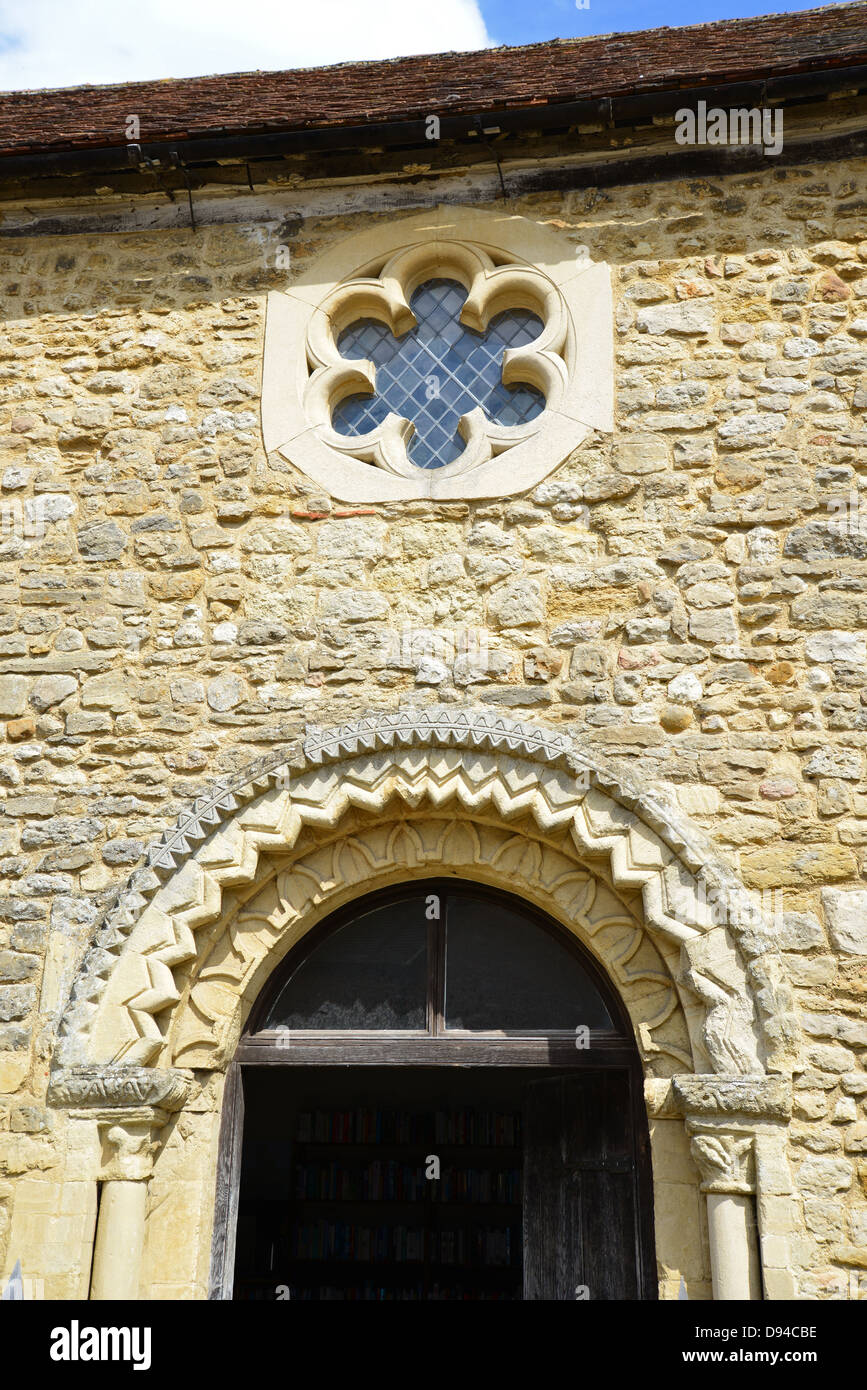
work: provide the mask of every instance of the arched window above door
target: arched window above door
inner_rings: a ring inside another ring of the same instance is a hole
[[[397,1032],[427,1035],[575,1035],[578,1029],[610,1035],[619,1032],[594,966],[567,936],[517,900],[470,884],[412,883],[331,920],[290,963],[290,974],[277,984],[259,1028],[300,1032]]]
[[[329,1031],[383,1029],[426,1031],[428,926],[422,902],[410,899],[360,912],[355,919],[329,932],[300,962],[278,996],[263,1026],[270,1028],[312,1029]]]

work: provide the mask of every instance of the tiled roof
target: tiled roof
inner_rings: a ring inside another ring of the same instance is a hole
[[[141,143],[331,128],[468,113],[530,107],[669,89],[715,85],[867,63],[867,0],[806,11],[539,44],[288,71],[243,73],[186,79],[7,93],[0,97],[0,156],[127,144],[125,124],[129,114],[139,115]]]

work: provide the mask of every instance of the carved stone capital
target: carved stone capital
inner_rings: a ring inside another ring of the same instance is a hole
[[[146,1181],[151,1176],[154,1156],[159,1144],[154,1134],[168,1118],[165,1112],[147,1110],[119,1111],[110,1116],[99,1116],[99,1129],[103,1152],[103,1161],[99,1176],[102,1181]]]
[[[48,1101],[52,1106],[73,1109],[111,1110],[116,1107],[129,1111],[150,1107],[166,1116],[182,1108],[189,1093],[191,1078],[180,1070],[160,1070],[156,1068],[88,1065],[54,1071],[51,1077],[48,1092]]]
[[[697,1129],[695,1121],[687,1119],[687,1130],[691,1135],[691,1152],[701,1174],[701,1189],[707,1193],[747,1194],[755,1191],[754,1158],[753,1154],[754,1138],[753,1134]]]

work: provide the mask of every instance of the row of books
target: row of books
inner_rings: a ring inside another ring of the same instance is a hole
[[[410,1263],[425,1260],[425,1230],[421,1227],[379,1225],[371,1227],[345,1222],[321,1220],[296,1226],[290,1241],[290,1256],[300,1260],[332,1259],[349,1261]],[[519,1234],[508,1226],[496,1227],[475,1226],[429,1232],[429,1255],[434,1263],[484,1268],[507,1268],[520,1259],[521,1245]]]
[[[374,1281],[368,1280],[358,1284],[344,1285],[291,1286],[290,1300],[295,1301],[423,1301],[514,1301],[521,1297],[518,1290],[511,1292],[499,1289],[478,1290],[462,1284],[448,1285],[436,1281],[426,1295],[422,1281],[407,1286],[378,1284]],[[245,1297],[261,1300],[273,1300],[274,1294],[270,1287],[251,1291]]]
[[[408,1112],[375,1108],[358,1108],[345,1110],[302,1112],[298,1114],[296,1139],[300,1142],[363,1144],[368,1143],[425,1143],[427,1135],[426,1117]]]
[[[424,1229],[420,1227],[395,1226],[384,1224],[372,1227],[346,1222],[322,1220],[298,1225],[294,1230],[290,1242],[290,1255],[296,1259],[307,1260],[325,1259],[374,1262],[392,1261],[396,1263],[419,1262],[424,1259]]]
[[[520,1169],[466,1168],[450,1164],[442,1168],[440,1179],[427,1179],[422,1165],[411,1165],[392,1160],[377,1160],[365,1165],[347,1165],[334,1160],[328,1162],[295,1164],[293,1190],[295,1200],[392,1201],[419,1201],[429,1196],[434,1202],[518,1203],[521,1195]]]
[[[362,1107],[353,1109],[327,1111],[321,1110],[299,1112],[297,1119],[296,1141],[336,1144],[397,1143],[406,1144],[431,1142],[430,1116],[401,1110]],[[433,1117],[433,1142],[452,1145],[517,1146],[521,1143],[521,1113],[479,1110],[466,1107],[450,1111],[438,1110]]]
[[[509,1227],[491,1229],[478,1227],[469,1229],[444,1230],[432,1233],[431,1248],[431,1257],[434,1262],[444,1265],[459,1265],[463,1267],[509,1268],[512,1264],[513,1252],[519,1253],[517,1234],[514,1238]]]
[[[452,1286],[435,1284],[427,1298],[432,1301],[520,1301],[522,1296],[519,1286],[512,1291],[494,1289],[480,1290],[472,1286],[468,1287],[460,1284]]]
[[[297,1301],[421,1301],[425,1298],[423,1285],[420,1281],[410,1286],[393,1285],[389,1286],[378,1285],[373,1281],[365,1281],[360,1284],[341,1286],[320,1285],[313,1287],[308,1286],[292,1289],[291,1298]]]
[[[435,1119],[435,1142],[452,1145],[517,1146],[521,1144],[521,1113],[492,1111],[464,1108],[448,1112],[437,1112]]]
[[[521,1202],[521,1172],[519,1168],[498,1169],[448,1166],[442,1169],[440,1181],[436,1184],[438,1200],[442,1202],[462,1201],[484,1203],[495,1202],[513,1204]]]
[[[365,1165],[348,1166],[339,1162],[296,1164],[294,1174],[294,1195],[296,1200],[367,1200],[417,1201],[427,1195],[428,1181],[425,1177],[423,1164],[409,1165],[393,1160],[376,1160]]]

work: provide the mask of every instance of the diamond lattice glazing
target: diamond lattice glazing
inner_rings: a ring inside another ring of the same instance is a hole
[[[439,468],[459,457],[465,445],[456,428],[462,415],[480,406],[493,422],[506,426],[520,425],[537,417],[545,407],[544,396],[532,386],[507,387],[502,380],[502,357],[507,348],[525,346],[536,339],[544,326],[537,315],[520,309],[497,314],[483,334],[466,327],[458,318],[467,293],[459,283],[440,278],[421,285],[412,296],[411,307],[417,321],[413,330],[397,340],[385,324],[371,319],[355,322],[340,335],[337,347],[344,358],[371,360],[376,368],[376,393],[348,396],[334,410],[331,423],[339,433],[355,437],[380,425],[389,412],[410,420],[416,429],[407,449],[410,460],[422,469]]]

